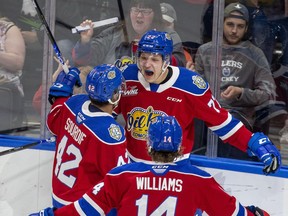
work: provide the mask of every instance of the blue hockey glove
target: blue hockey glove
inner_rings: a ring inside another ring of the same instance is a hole
[[[256,207],[252,205],[253,206],[247,206],[246,208],[256,216],[269,216],[269,214],[265,211],[263,210],[258,207]]]
[[[78,69],[79,68],[69,68],[69,72],[67,74],[63,71],[59,74],[56,80],[50,88],[49,93],[49,101],[52,105],[54,102],[55,98],[60,97],[68,97],[72,95],[73,93],[73,89],[75,85],[79,87],[82,85],[81,81],[79,76],[80,72]]]
[[[248,143],[248,148],[247,153],[248,151],[249,156],[257,156],[260,161],[264,163],[264,167],[263,172],[267,175],[270,173],[274,173],[281,165],[281,156],[278,150],[274,145],[269,139],[267,136],[262,133],[257,132],[253,134]]]
[[[44,209],[37,213],[33,213],[28,216],[54,216],[54,209],[49,207],[45,209]]]

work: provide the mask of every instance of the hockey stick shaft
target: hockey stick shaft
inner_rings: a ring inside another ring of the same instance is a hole
[[[45,28],[47,35],[49,39],[52,44],[54,50],[57,57],[57,58],[62,65],[64,71],[67,73],[69,72],[68,66],[65,63],[64,59],[62,57],[61,53],[53,35],[47,22],[45,18],[43,13],[42,12],[40,7],[36,0],[32,0],[36,11],[41,21]]]
[[[115,18],[111,18],[99,21],[93,22],[93,28],[97,28],[103,26],[116,23],[119,21],[118,17],[113,17]],[[91,27],[87,26],[84,27],[80,26],[76,26],[76,27],[71,29],[71,30],[73,34],[75,33],[79,33],[83,31],[87,30]]]
[[[33,147],[40,144],[44,142],[53,142],[56,140],[52,138],[50,139],[41,140],[31,143],[21,146],[16,147],[0,152],[0,156],[1,156],[17,152],[23,150]]]

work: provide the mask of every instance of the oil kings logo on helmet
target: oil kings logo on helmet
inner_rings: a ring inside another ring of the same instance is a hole
[[[206,83],[201,76],[195,75],[193,76],[192,77],[193,82],[198,88],[202,89],[206,89],[207,87]]]
[[[110,79],[114,79],[116,76],[116,72],[114,71],[109,71],[107,75],[107,78]]]
[[[171,40],[171,38],[170,34],[166,33],[165,36],[168,40]]]
[[[122,138],[122,134],[121,130],[119,126],[114,124],[111,124],[109,128],[108,129],[110,136],[114,139],[118,141]]]
[[[156,110],[154,110],[152,106],[150,106],[146,109],[139,107],[134,108],[128,113],[127,118],[126,126],[128,131],[130,131],[132,137],[138,140],[146,140],[147,136],[147,131],[150,124],[153,119],[157,116],[167,116],[167,114],[162,111]]]

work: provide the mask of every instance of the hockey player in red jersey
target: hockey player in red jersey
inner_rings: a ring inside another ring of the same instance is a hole
[[[47,125],[52,134],[56,135],[56,148],[53,166],[52,180],[53,206],[58,208],[78,199],[90,188],[103,178],[108,171],[117,166],[127,163],[128,159],[126,151],[126,141],[124,128],[115,121],[112,115],[112,110],[119,100],[121,95],[121,87],[124,80],[120,70],[111,65],[101,65],[96,67],[88,74],[86,84],[86,90],[88,94],[80,94],[71,96],[73,91],[74,85],[80,85],[79,75],[80,71],[76,68],[70,68],[68,74],[61,72],[50,89],[49,94],[49,100],[52,104],[51,110],[47,118]]]
[[[258,157],[260,161],[264,163],[264,171],[266,174],[275,172],[281,165],[281,156],[277,149],[263,133],[256,133],[252,134],[241,122],[220,106],[217,100],[213,97],[208,83],[200,76],[196,73],[181,67],[176,67],[169,65],[173,48],[173,42],[168,33],[152,30],[144,34],[138,44],[137,64],[130,64],[124,70],[123,75],[126,81],[127,88],[120,101],[118,106],[114,111],[119,115],[121,112],[126,122],[126,128],[127,148],[129,157],[134,161],[147,161],[151,160],[145,150],[146,146],[147,130],[153,117],[158,116],[175,116],[182,127],[183,131],[183,136],[184,156],[188,157],[192,149],[194,140],[194,117],[204,121],[210,130],[217,134],[224,142],[227,142],[245,152]]]
[[[192,215],[199,207],[209,215],[218,216],[251,216],[255,215],[268,216],[269,214],[257,207],[253,206],[244,207],[234,196],[229,196],[210,174],[192,165],[188,159],[182,157],[182,150],[181,146],[182,138],[182,130],[179,124],[175,118],[171,116],[157,116],[150,124],[148,131],[148,137],[147,141],[148,153],[151,157],[153,162],[146,163],[138,162],[124,165],[113,169],[105,176],[104,180],[98,183],[92,188],[79,200],[67,206],[57,209],[48,208],[29,216],[74,216],[79,215],[96,216],[104,215],[112,208],[116,208],[119,216],[172,215]]]

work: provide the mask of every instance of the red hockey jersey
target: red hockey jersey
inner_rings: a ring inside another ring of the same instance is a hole
[[[217,216],[232,216],[230,215],[245,216],[254,215],[238,202],[235,197],[228,195],[222,188],[208,173],[191,165],[189,160],[185,159],[176,163],[165,164],[161,163],[148,164],[142,163],[133,163],[121,166],[110,171],[106,176],[103,181],[99,183],[79,200],[54,212],[55,216],[97,215],[105,215],[112,208],[116,208],[119,216],[125,216],[129,215],[134,216],[154,216],[165,215],[174,216],[194,215],[197,209],[201,209],[210,215]]]
[[[47,125],[49,129],[56,137],[56,148],[53,166],[52,182],[53,202],[53,207],[60,207],[78,199],[91,187],[104,178],[105,174],[113,168],[117,166],[122,165],[128,162],[126,150],[126,141],[124,128],[115,121],[113,116],[94,107],[94,111],[91,111],[89,96],[83,94],[73,96],[67,100],[67,98],[59,98],[53,105],[47,119]]]
[[[232,117],[231,114],[221,107],[213,96],[208,83],[201,78],[198,74],[187,69],[170,66],[173,71],[173,75],[168,81],[163,84],[150,84],[146,82],[142,75],[138,70],[137,65],[131,63],[123,73],[126,81],[127,89],[120,101],[119,105],[115,110],[116,115],[122,113],[126,123],[126,129],[127,147],[128,153],[132,160],[136,161],[151,160],[146,151],[146,142],[147,130],[152,118],[158,115],[166,115],[175,116],[182,128],[183,132],[183,140],[182,145],[184,148],[184,153],[190,153],[194,143],[194,118],[204,120],[207,126],[221,138],[224,142],[228,142],[233,145],[246,152],[247,148],[248,142],[252,134],[240,121]]]

